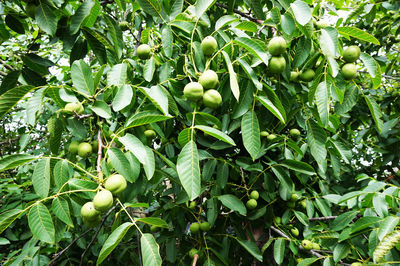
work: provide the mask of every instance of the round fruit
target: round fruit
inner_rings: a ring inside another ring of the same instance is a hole
[[[192,248],[189,252],[189,257],[193,259],[196,254],[198,255],[198,250],[194,248]]]
[[[97,219],[97,218],[100,214],[100,212],[95,209],[93,202],[88,202],[84,204],[81,209],[81,214],[82,218],[87,220],[88,221],[93,221]]]
[[[33,3],[28,3],[25,9],[27,15],[32,18],[35,18],[35,14],[37,6]]]
[[[195,101],[202,99],[204,92],[203,87],[200,83],[196,82],[190,82],[184,87],[184,91],[183,92],[185,97],[190,100]]]
[[[287,202],[287,204],[288,208],[293,209],[295,207],[296,203],[292,201],[291,201]]]
[[[126,189],[127,185],[126,179],[121,175],[117,174],[115,174],[110,176],[106,179],[106,180],[104,185],[106,189],[110,191],[114,195],[122,192]]]
[[[257,206],[257,201],[254,199],[249,199],[246,203],[246,207],[251,210],[256,208]]]
[[[89,156],[92,152],[92,147],[89,143],[85,142],[83,142],[79,144],[78,149],[78,155],[84,158]]]
[[[92,145],[92,149],[95,151],[99,150],[98,149],[98,141],[96,140],[94,140],[91,145]]]
[[[300,198],[300,197],[297,193],[293,193],[291,196],[291,201],[295,202],[299,200]]]
[[[151,56],[151,49],[149,45],[145,44],[142,44],[137,47],[137,51],[136,52],[139,59],[144,59],[142,60],[149,59]]]
[[[79,142],[77,141],[72,141],[69,146],[68,151],[72,154],[77,154],[78,152]]]
[[[189,231],[190,229],[190,232],[194,234],[199,232],[200,228],[200,227],[199,223],[192,223],[190,226]]]
[[[277,216],[275,216],[274,219],[274,223],[277,224],[281,224],[281,217]]]
[[[146,137],[146,138],[150,139],[154,139],[156,136],[156,132],[154,130],[150,129],[146,130],[145,129],[144,133]]]
[[[129,23],[126,21],[121,21],[119,24],[120,29],[123,31],[125,31],[129,29]]]
[[[266,137],[270,134],[266,131],[261,131],[260,134],[261,137]]]
[[[296,237],[299,236],[299,232],[298,228],[295,227],[291,229],[291,233]]]
[[[283,72],[285,70],[286,66],[286,62],[284,57],[280,56],[278,57],[272,57],[270,60],[269,65],[269,69],[271,72],[272,73],[278,74]]]
[[[204,89],[212,89],[216,88],[219,83],[218,76],[216,72],[212,70],[207,70],[199,77],[198,82],[202,85]]]
[[[291,71],[290,74],[290,81],[295,82],[298,80],[300,73],[296,71]]]
[[[300,200],[300,204],[305,210],[306,206],[306,200],[305,199],[301,201]]]
[[[320,250],[320,245],[317,243],[312,243],[312,249],[319,250]]]
[[[209,231],[211,229],[211,225],[207,222],[204,222],[200,223],[200,229],[205,232]]]
[[[354,79],[357,75],[357,66],[355,64],[351,63],[346,63],[342,68],[342,73],[345,79],[349,80]]]
[[[302,134],[301,133],[298,129],[294,128],[295,129],[291,129],[289,132],[290,136],[297,138],[298,137]]]
[[[268,140],[271,141],[277,138],[278,137],[274,134],[269,134],[267,137]]]
[[[307,69],[307,70],[301,73],[300,76],[299,76],[302,81],[308,82],[312,80],[313,80],[313,79],[315,75],[315,74],[314,70],[310,69]]]
[[[220,94],[217,90],[211,89],[207,91],[206,91],[203,96],[203,102],[206,107],[212,108],[214,109],[218,107],[222,102],[222,98]]]
[[[189,208],[193,210],[194,209],[195,209],[197,204],[196,203],[195,201],[191,201],[189,205]]]
[[[353,266],[362,266],[362,263],[358,262],[354,262],[350,265]]]
[[[255,190],[250,193],[250,198],[256,200],[259,198],[259,192]]]
[[[343,59],[348,63],[352,63],[356,61],[360,56],[361,50],[360,52],[360,48],[357,46],[353,45],[353,46],[348,47],[344,50],[343,55]]]
[[[268,45],[268,50],[271,55],[276,56],[277,56],[283,53],[286,49],[286,42],[284,38],[279,36],[280,37],[275,37],[271,39]]]
[[[84,109],[81,103],[77,102],[75,103],[67,103],[64,108],[64,111],[67,113],[71,113],[76,112],[78,114],[82,114],[84,110]]]
[[[99,214],[94,220],[90,220],[92,221],[85,219],[87,218],[82,218],[83,223],[88,227],[90,228],[95,227],[100,224],[101,220],[101,216]]]
[[[303,247],[304,248],[307,250],[309,250],[313,249],[313,243],[311,241],[307,240],[303,240],[301,243],[301,244]]]
[[[214,37],[210,36],[206,36],[201,43],[201,48],[203,52],[204,55],[209,56],[213,54],[216,50],[218,46],[217,42]]]
[[[153,225],[150,227],[150,231],[153,233],[158,232],[160,228],[157,226]]]
[[[93,202],[95,209],[101,212],[104,212],[111,208],[111,207],[113,204],[113,197],[111,192],[107,190],[101,190],[103,191],[99,191],[95,196],[93,200]]]

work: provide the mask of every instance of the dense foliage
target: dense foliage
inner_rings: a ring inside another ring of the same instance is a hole
[[[139,0],[133,1],[5,0],[0,3],[0,126],[0,246],[0,264],[5,265],[91,265],[95,264],[120,265],[316,265],[400,263],[399,196],[400,188],[399,179],[400,49],[400,2],[393,0],[384,1],[238,0]]]

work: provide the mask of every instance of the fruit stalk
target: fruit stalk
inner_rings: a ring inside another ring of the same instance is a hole
[[[98,151],[97,156],[98,154],[97,161],[97,169],[96,167],[97,172],[98,182],[101,183],[103,182],[103,174],[101,168],[102,151],[103,145],[101,137],[101,131],[99,130],[97,135],[98,147]]]

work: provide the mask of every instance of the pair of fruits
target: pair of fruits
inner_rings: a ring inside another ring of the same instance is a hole
[[[294,208],[296,206],[296,202],[300,199],[300,197],[297,193],[293,193],[291,196],[291,197],[288,203],[287,204],[288,207],[290,208]]]
[[[361,52],[359,47],[354,45],[346,48],[343,53],[343,60],[347,63],[342,66],[342,73],[345,79],[349,80],[354,79],[357,75],[357,66],[353,63],[358,59],[359,59]]]
[[[268,45],[268,50],[269,52],[272,56],[269,62],[269,69],[271,73],[278,74],[282,73],[285,70],[286,66],[286,61],[284,57],[282,55],[286,50],[286,48],[287,44],[284,38],[279,36],[280,37],[276,37],[272,38]]]
[[[81,214],[83,221],[88,227],[92,227],[96,226],[100,223],[101,219],[101,213],[103,213],[110,209],[113,204],[113,195],[119,194],[125,190],[127,185],[126,180],[123,176],[118,174],[115,174],[108,177],[104,185],[105,189],[98,192],[93,199],[93,201],[85,203],[81,209]]]
[[[259,197],[259,192],[255,190],[250,193],[250,198],[246,203],[246,207],[250,210],[254,209],[256,208],[258,203],[257,202],[257,201]]]
[[[197,233],[201,230],[201,231],[206,232],[210,230],[211,229],[211,225],[207,222],[206,222],[199,223],[192,223],[189,228],[189,229],[192,234],[196,234]]]
[[[301,242],[301,246],[302,245],[304,249],[309,250],[313,249],[316,250],[320,250],[320,247],[318,243],[313,242],[309,240],[304,240]]]
[[[89,157],[93,150],[97,148],[96,146],[98,146],[98,142],[97,141],[92,144],[85,142],[80,143],[77,141],[72,141],[69,146],[69,147],[68,151],[72,154],[78,154],[79,156],[84,158]]]
[[[151,56],[151,49],[149,45],[145,44],[142,44],[137,47],[136,53],[139,59],[146,60],[150,58]]]
[[[267,140],[271,141],[275,139],[276,138],[278,137],[274,134],[270,134],[266,131],[261,131],[260,134],[261,137],[267,137]]]
[[[73,102],[71,103],[67,103],[64,108],[63,111],[66,113],[70,113],[70,114],[74,113],[81,114],[83,113],[84,109],[83,105],[79,102]]]
[[[308,69],[302,72],[295,71],[291,71],[290,76],[290,81],[295,82],[297,82],[300,78],[300,80],[305,82],[309,82],[313,80],[315,76],[315,74],[314,70],[310,69]]]

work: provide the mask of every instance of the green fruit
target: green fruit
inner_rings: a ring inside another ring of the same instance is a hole
[[[342,73],[345,79],[349,80],[354,79],[357,75],[357,66],[355,64],[351,63],[346,63],[342,68]]]
[[[195,201],[191,201],[189,205],[189,208],[193,210],[194,209],[195,209],[197,204],[196,203]]]
[[[291,196],[291,201],[295,202],[299,200],[300,198],[300,197],[297,193],[293,193]]]
[[[68,113],[72,113],[76,112],[78,114],[82,114],[84,110],[84,109],[81,103],[77,102],[75,103],[67,103],[64,108],[64,112]]]
[[[251,210],[256,208],[257,206],[257,201],[254,199],[249,199],[246,203],[246,207]]]
[[[269,53],[273,56],[277,56],[285,52],[286,48],[286,42],[284,38],[279,36],[280,37],[275,37],[271,39],[268,45],[268,49]]]
[[[33,3],[28,3],[26,6],[25,10],[27,15],[29,16],[27,17],[35,18],[35,15],[37,6]]]
[[[270,134],[267,136],[267,140],[272,141],[278,137],[274,134]]]
[[[296,203],[292,201],[291,201],[287,202],[287,204],[288,208],[293,209],[295,207]]]
[[[69,146],[68,151],[72,154],[76,154],[78,153],[79,143],[78,141],[72,141]]]
[[[95,217],[94,220],[87,220],[87,219],[82,217],[82,220],[85,225],[90,228],[95,227],[99,225],[101,221],[101,216],[99,215]]]
[[[137,49],[136,53],[139,59],[141,59],[145,60],[150,58],[151,56],[151,49],[149,45],[146,44],[142,44],[138,46]]]
[[[78,149],[78,155],[84,158],[89,157],[92,152],[92,147],[89,143],[85,142],[83,142],[79,144]]]
[[[294,128],[295,129],[291,129],[289,132],[289,135],[292,137],[296,138],[300,136],[301,134],[301,133],[298,129]]]
[[[291,71],[290,74],[290,81],[295,82],[298,80],[300,73],[296,71]]]
[[[214,37],[210,36],[206,36],[201,43],[201,48],[203,52],[204,55],[209,56],[213,54],[216,50],[218,46],[217,42]]]
[[[100,214],[100,212],[95,209],[93,202],[88,202],[84,204],[81,209],[81,214],[82,218],[87,220],[88,221],[93,221],[97,219],[97,218]]]
[[[291,233],[296,237],[299,236],[299,232],[298,228],[295,227],[291,229]]]
[[[212,70],[207,70],[199,77],[198,82],[202,85],[204,89],[212,89],[216,88],[219,83],[218,76],[216,72]]]
[[[222,102],[222,98],[220,94],[217,90],[211,89],[205,92],[203,96],[203,102],[206,107],[212,108],[214,109],[218,107]]]
[[[312,243],[312,249],[316,250],[320,250],[320,245],[317,243]]]
[[[343,53],[343,59],[348,63],[352,63],[356,61],[360,56],[360,54],[361,52],[359,47],[357,46],[350,46],[345,49]]]
[[[350,265],[353,266],[362,266],[363,264],[359,262],[354,262]]]
[[[273,73],[277,74],[281,73],[285,70],[286,66],[286,62],[284,57],[280,56],[278,57],[272,57],[269,62],[269,69],[271,73]]]
[[[209,231],[211,229],[211,225],[207,222],[204,222],[200,223],[200,229],[205,232]]]
[[[104,212],[111,208],[111,207],[113,204],[113,197],[111,192],[107,190],[100,190],[95,196],[93,200],[94,208],[100,212]]]
[[[202,99],[203,97],[204,92],[203,87],[200,83],[196,82],[190,82],[184,87],[184,91],[183,92],[185,97],[190,100],[195,101]]]
[[[146,138],[150,139],[154,139],[156,136],[156,132],[154,130],[150,129],[146,130],[145,129],[144,133],[146,137]]]
[[[301,244],[303,247],[304,248],[307,250],[309,250],[313,249],[313,243],[311,241],[307,240],[303,240],[301,243]]]
[[[189,257],[193,259],[196,254],[198,255],[198,253],[199,253],[197,249],[193,248],[189,251]]]
[[[268,137],[269,133],[266,131],[261,131],[260,134],[261,137]]]
[[[98,142],[99,141],[96,140],[92,141],[92,142],[91,146],[92,144],[92,149],[95,151],[99,150],[98,149]]]
[[[120,29],[123,31],[125,31],[129,29],[129,23],[126,21],[121,21],[119,24]]]
[[[308,82],[314,79],[315,74],[314,70],[310,69],[307,69],[307,70],[301,73],[300,76],[299,76],[302,81]]]
[[[127,185],[126,179],[121,175],[117,174],[116,174],[109,176],[106,180],[104,185],[106,189],[110,191],[113,195],[118,194],[122,192],[126,189]]]
[[[259,198],[259,192],[255,190],[250,193],[250,198],[256,200]]]
[[[300,204],[305,210],[306,206],[306,200],[305,199],[301,201],[300,200]]]
[[[150,227],[150,231],[153,233],[157,232],[161,229],[157,226],[153,225]]]
[[[275,216],[274,219],[274,223],[277,224],[281,224],[281,217],[277,216]]]
[[[192,234],[198,233],[200,229],[200,227],[199,223],[193,223],[191,224],[189,229]]]

